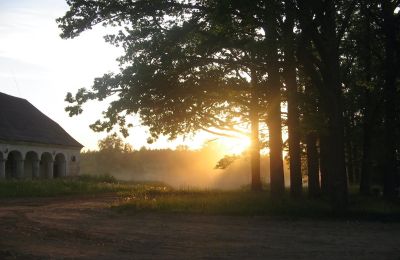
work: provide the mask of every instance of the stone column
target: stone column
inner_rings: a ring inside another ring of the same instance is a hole
[[[46,169],[47,176],[46,177],[50,179],[53,179],[54,175],[53,177],[54,163],[54,161],[48,161],[46,165],[47,168]]]
[[[16,160],[16,177],[19,179],[23,179],[24,177],[24,160]]]
[[[38,160],[33,160],[32,163],[32,178],[35,179],[39,178],[40,166],[39,162],[40,164],[40,161]]]
[[[5,174],[5,169],[6,159],[1,159],[0,157],[0,179],[5,179],[6,175]]]

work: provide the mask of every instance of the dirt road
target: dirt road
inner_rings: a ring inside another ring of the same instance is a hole
[[[296,221],[272,219],[267,217],[239,217],[165,214],[153,213],[139,213],[129,215],[115,212],[108,207],[116,198],[111,195],[103,195],[99,197],[87,197],[40,199],[24,199],[0,200],[0,259],[376,259],[400,259],[400,223],[346,222],[300,220]]]

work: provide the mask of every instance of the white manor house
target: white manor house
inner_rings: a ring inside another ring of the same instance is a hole
[[[79,174],[80,151],[83,146],[73,138],[59,125],[41,112],[26,100],[8,95],[0,92],[0,179],[24,179],[47,178],[53,178],[76,175]]]

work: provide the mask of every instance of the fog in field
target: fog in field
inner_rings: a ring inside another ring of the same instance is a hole
[[[209,146],[197,151],[185,150],[150,150],[142,149],[138,151],[121,152],[113,151],[87,152],[82,154],[81,165],[81,173],[86,174],[109,174],[121,180],[132,181],[158,181],[163,182],[177,188],[199,188],[222,189],[237,189],[250,184],[250,162],[249,157],[245,154],[239,156],[228,166],[224,169],[216,169],[216,165],[226,154],[211,146]],[[269,162],[268,158],[264,156],[261,161],[261,177],[263,182],[269,182]],[[289,176],[285,176],[286,182]]]

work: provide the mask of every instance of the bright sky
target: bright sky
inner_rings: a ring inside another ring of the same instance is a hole
[[[58,123],[87,149],[96,149],[98,140],[105,137],[108,133],[95,133],[87,126],[102,116],[101,112],[107,105],[93,102],[86,106],[83,114],[77,117],[70,118],[64,110],[66,105],[64,99],[67,92],[75,93],[80,87],[89,87],[95,77],[100,76],[107,72],[117,70],[117,63],[115,59],[120,55],[120,50],[104,42],[102,37],[105,33],[105,29],[101,27],[86,32],[72,40],[64,40],[59,37],[60,31],[57,26],[55,19],[64,15],[68,8],[64,0],[0,0],[0,92],[27,99],[40,110]],[[166,137],[151,145],[146,144],[147,137],[146,128],[142,127],[135,127],[131,131],[127,141],[137,149],[143,146],[151,148],[174,148],[183,141],[167,142]],[[186,139],[185,144],[193,148],[199,148],[205,140],[212,138],[209,134],[201,134],[192,139]],[[237,152],[248,144],[248,140],[225,140],[228,151]]]

